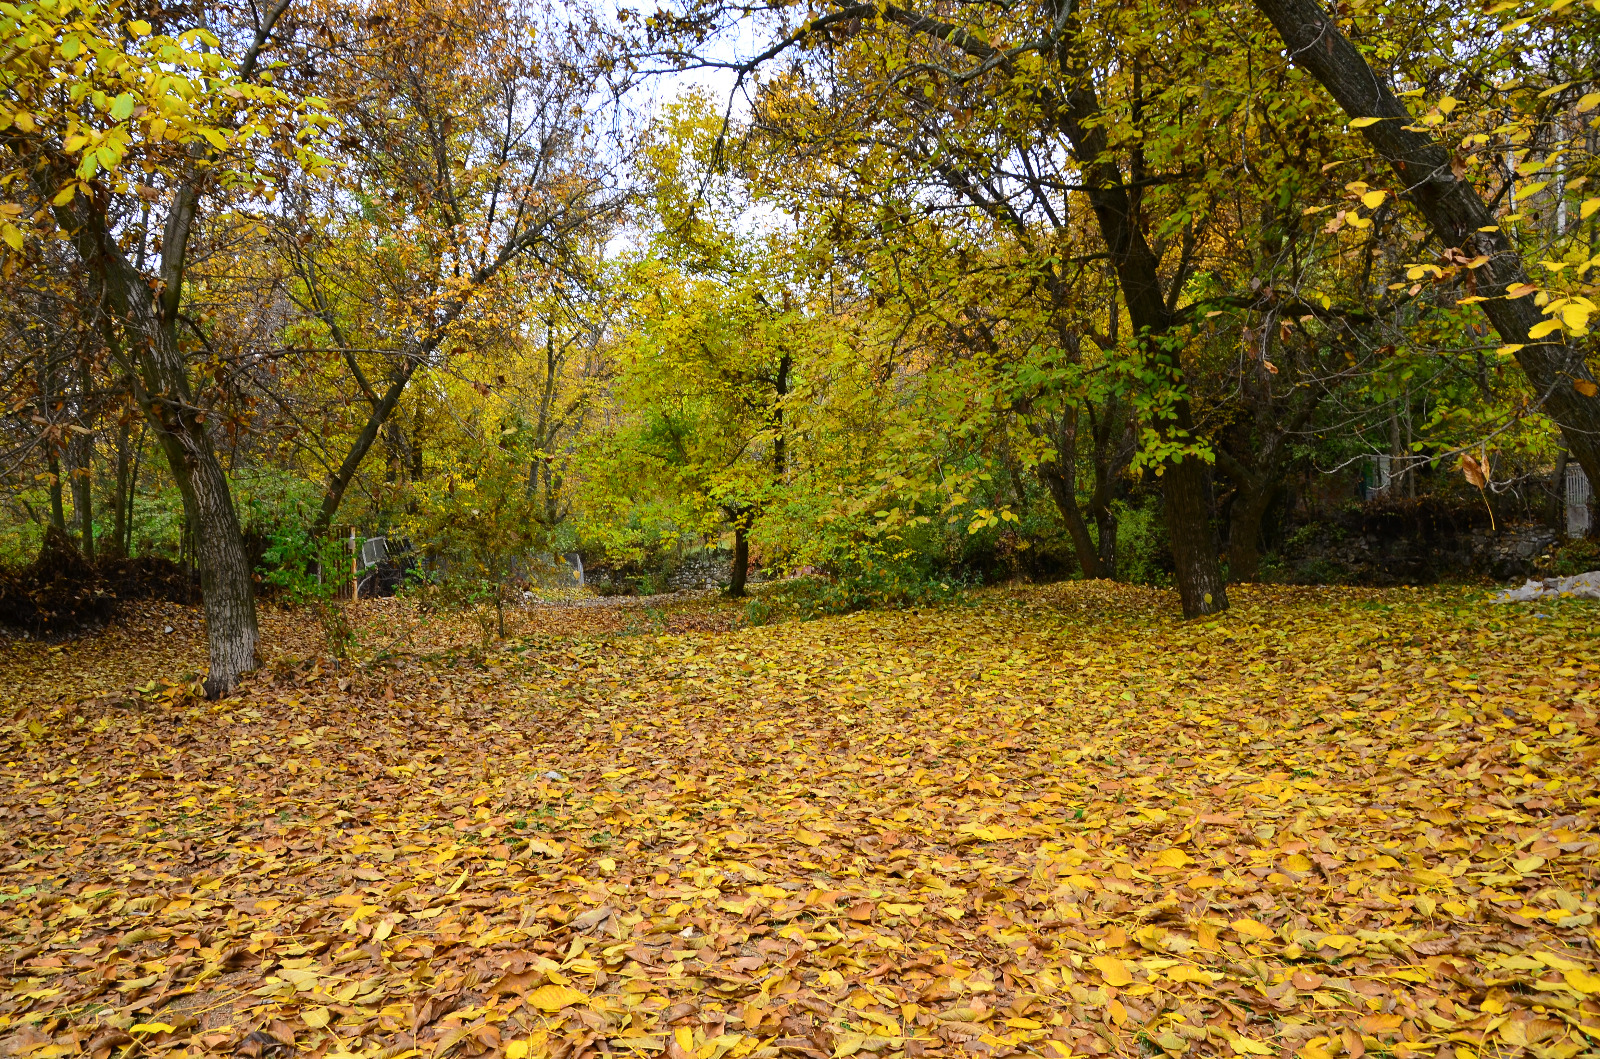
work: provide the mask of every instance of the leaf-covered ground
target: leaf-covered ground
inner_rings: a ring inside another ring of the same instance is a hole
[[[297,660],[316,648],[315,622],[283,612],[265,618],[275,661],[234,700],[205,704],[183,690],[198,661],[198,628],[164,615],[55,649],[23,642],[0,651],[0,686],[19,689],[0,734],[0,1049],[17,1056],[182,1054],[543,1057],[665,1052],[670,1059],[792,1055],[1338,1055],[1567,1057],[1600,1049],[1600,964],[1597,928],[1600,609],[1577,601],[1495,609],[1474,592],[1247,589],[1221,621],[1183,625],[1163,594],[1103,584],[986,593],[971,605],[739,629],[710,601],[680,611],[544,608],[517,615],[514,640],[482,659],[393,601],[362,605],[365,651],[388,653],[353,673]]]

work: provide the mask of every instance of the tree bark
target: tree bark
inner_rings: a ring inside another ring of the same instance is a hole
[[[1187,619],[1219,612],[1229,606],[1216,541],[1210,520],[1211,490],[1205,466],[1197,456],[1191,455],[1165,463],[1164,496],[1182,609]]]
[[[255,668],[258,637],[251,572],[227,480],[204,423],[204,412],[194,404],[184,359],[176,339],[176,301],[169,308],[158,304],[152,286],[125,256],[99,213],[81,197],[55,209],[58,223],[68,235],[99,289],[97,300],[121,324],[137,362],[125,365],[134,381],[135,395],[157,436],[183,500],[201,576],[202,598],[208,637],[210,670],[204,686],[213,699],[231,690],[241,676]],[[168,246],[187,240],[186,224],[192,220],[193,202],[180,195],[167,226]],[[168,294],[181,280],[181,267],[168,277]],[[48,182],[40,190],[47,197],[55,192]]]
[[[1448,151],[1431,137],[1412,128],[1412,116],[1386,79],[1377,73],[1316,0],[1255,0],[1256,7],[1268,18],[1288,47],[1290,60],[1316,77],[1351,118],[1380,118],[1359,131],[1392,168],[1437,237],[1447,247],[1459,247],[1469,258],[1484,255],[1489,261],[1469,273],[1486,315],[1505,343],[1522,347],[1514,354],[1545,408],[1562,430],[1568,449],[1592,481],[1600,481],[1600,399],[1582,347],[1566,340],[1530,340],[1529,330],[1546,319],[1531,297],[1508,297],[1508,290],[1530,283],[1521,257],[1472,185],[1454,174]]]
[[[1569,455],[1564,445],[1558,451],[1548,491],[1547,512],[1547,521],[1553,527],[1565,532],[1565,478]]]
[[[130,485],[131,454],[130,449],[131,425],[125,417],[119,428],[116,445],[115,480],[113,500],[113,522],[111,538],[104,550],[109,558],[125,558],[127,554],[128,517],[131,504]]]
[[[1252,474],[1236,461],[1219,451],[1218,466],[1234,481],[1237,492],[1230,510],[1227,550],[1230,580],[1237,582],[1253,582],[1258,579],[1261,554],[1262,526],[1266,513],[1282,488],[1277,476]]]
[[[93,519],[92,482],[92,449],[87,438],[75,438],[71,448],[72,464],[70,475],[79,550],[86,560],[95,561],[95,543]]]
[[[133,450],[133,457],[129,477],[126,498],[126,517],[122,547],[122,554],[128,556],[133,554],[132,541],[134,529],[134,511],[145,440],[145,422],[141,422],[138,437]]]
[[[728,595],[732,598],[743,598],[746,594],[746,588],[749,560],[747,530],[741,519],[735,522],[734,533],[735,540]]]
[[[53,445],[48,448],[47,469],[50,476],[49,492],[51,525],[66,535],[66,526],[63,491],[61,483],[61,465],[55,449]]]
[[[72,461],[72,489],[75,519],[78,524],[79,549],[84,558],[92,563],[95,558],[95,536],[93,518],[93,436],[89,431],[92,420],[88,407],[91,391],[92,381],[86,353],[80,350],[78,369],[78,402],[77,417],[80,433],[75,433],[70,449]]]
[[[1098,549],[1090,535],[1076,499],[1074,484],[1070,471],[1064,470],[1058,462],[1040,463],[1036,469],[1037,476],[1050,494],[1071,537],[1083,577],[1087,579],[1097,579],[1107,576],[1101,565]]]

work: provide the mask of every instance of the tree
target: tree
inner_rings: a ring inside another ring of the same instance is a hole
[[[119,9],[83,2],[18,4],[0,15],[0,34],[15,57],[3,74],[9,95],[21,105],[0,132],[8,166],[2,180],[11,196],[0,235],[14,251],[22,249],[23,231],[16,226],[30,194],[73,248],[90,281],[90,312],[105,317],[115,352],[172,471],[197,540],[210,653],[207,693],[220,696],[255,665],[257,634],[251,572],[226,476],[216,454],[179,327],[188,257],[205,205],[256,195],[264,186],[263,155],[269,144],[308,165],[318,164],[307,143],[321,123],[313,101],[303,103],[275,84],[265,53],[290,37],[284,0],[235,23],[231,9],[189,12],[191,22],[121,20]],[[148,242],[145,228],[126,223],[144,202],[165,218],[159,239]]]
[[[520,317],[515,273],[524,266],[584,284],[586,251],[605,240],[627,198],[606,173],[590,110],[595,76],[581,45],[520,7],[456,0],[427,6],[404,3],[337,10],[334,25],[341,60],[331,86],[343,134],[338,141],[339,180],[308,182],[297,189],[279,227],[278,245],[294,281],[289,289],[308,326],[296,328],[302,342],[323,352],[306,366],[319,374],[338,365],[345,405],[360,408],[351,435],[339,430],[326,451],[327,485],[313,532],[325,530],[419,368],[442,365],[452,350],[466,351],[478,335],[511,325]],[[261,384],[277,389],[277,379],[263,376]]]
[[[1162,478],[1184,613],[1193,617],[1226,608],[1227,600],[1211,526],[1207,453],[1186,395],[1180,300],[1193,264],[1195,224],[1175,226],[1188,234],[1161,247],[1173,256],[1169,267],[1149,239],[1142,149],[1135,136],[1112,140],[1096,80],[1112,80],[1133,97],[1135,125],[1144,124],[1137,109],[1145,103],[1140,85],[1130,85],[1111,65],[1098,71],[1090,65],[1094,48],[1077,7],[1065,2],[1031,17],[990,25],[991,10],[977,5],[955,5],[950,16],[935,17],[903,6],[843,5],[790,29],[760,55],[734,64],[744,77],[794,46],[838,46],[853,57],[826,67],[845,91],[857,90],[883,106],[872,114],[919,110],[927,99],[970,116],[985,111],[992,116],[984,128],[999,128],[1020,139],[1047,137],[1055,149],[1069,153],[1079,179],[1069,183],[1051,178],[1049,185],[1086,198],[1130,321],[1129,347],[1141,385],[1141,414],[1146,430],[1145,454]],[[682,22],[704,37],[723,13],[715,6],[690,5]],[[1128,22],[1111,16],[1095,30],[1100,41],[1139,31]],[[893,142],[904,131],[888,128],[855,142]],[[708,62],[689,52],[668,52],[667,58],[686,63]],[[954,177],[981,190],[988,172]],[[949,165],[942,137],[929,164]],[[1006,49],[989,42],[998,36],[1024,42]],[[1011,160],[1011,142],[993,158]],[[1129,50],[1151,46],[1143,36]]]
[[[1439,242],[1460,257],[1450,265],[1471,273],[1474,291],[1470,298],[1481,307],[1528,378],[1538,399],[1561,429],[1567,447],[1592,481],[1600,481],[1600,392],[1582,346],[1573,340],[1585,334],[1594,303],[1578,296],[1545,301],[1542,310],[1520,252],[1466,175],[1466,168],[1430,134],[1400,99],[1387,78],[1374,69],[1316,0],[1254,0],[1286,44],[1292,62],[1310,72],[1335,99],[1374,150],[1392,168],[1404,188],[1403,196],[1422,213]]]

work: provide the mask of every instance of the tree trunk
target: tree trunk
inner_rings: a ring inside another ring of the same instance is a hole
[[[1359,131],[1395,171],[1401,184],[1445,247],[1458,247],[1469,257],[1484,255],[1488,263],[1469,273],[1474,293],[1487,299],[1479,303],[1503,340],[1517,348],[1514,354],[1546,410],[1561,428],[1569,451],[1592,481],[1600,482],[1600,396],[1580,345],[1564,340],[1531,340],[1529,329],[1547,319],[1531,297],[1508,297],[1508,290],[1530,283],[1521,257],[1472,185],[1454,174],[1448,151],[1426,133],[1414,131],[1412,116],[1385,78],[1376,73],[1316,0],[1255,0],[1256,7],[1269,19],[1286,44],[1292,62],[1314,75],[1351,118],[1379,118]]]
[[[66,535],[66,525],[63,492],[61,482],[61,466],[55,448],[47,441],[47,469],[50,476],[49,494],[51,525]]]
[[[47,470],[50,476],[48,489],[51,525],[67,537],[61,477],[61,469],[58,450],[53,437],[46,435],[45,442]],[[57,401],[56,376],[47,337],[45,344],[38,349],[39,385],[39,416],[47,421],[52,418],[52,405]]]
[[[1265,516],[1278,492],[1278,485],[1274,482],[1254,482],[1247,484],[1241,481],[1237,483],[1238,492],[1230,512],[1228,555],[1230,579],[1235,582],[1253,582],[1258,579],[1261,553],[1262,526]]]
[[[749,555],[747,531],[741,519],[735,522],[734,535],[734,550],[728,595],[733,598],[743,598],[746,594],[746,584],[748,572]]]
[[[1560,447],[1558,451],[1548,491],[1547,508],[1547,521],[1552,527],[1565,532],[1565,478],[1569,455],[1565,447]]]
[[[89,408],[92,380],[86,356],[80,352],[78,378],[78,425],[81,433],[75,433],[70,450],[72,461],[72,488],[75,518],[78,524],[79,548],[84,558],[92,563],[95,558],[95,538],[93,518],[93,435],[89,433],[91,420]]]
[[[1046,419],[1049,428],[1031,423],[1029,429],[1038,437],[1046,440],[1055,452],[1054,458],[1037,464],[1035,470],[1036,476],[1048,491],[1066,527],[1084,578],[1097,579],[1110,576],[1100,561],[1100,555],[1089,533],[1076,497],[1077,442],[1080,411],[1070,403],[1059,419],[1052,417]]]
[[[137,441],[134,446],[132,463],[130,471],[126,497],[125,535],[122,542],[122,554],[128,556],[133,554],[132,541],[134,529],[134,510],[145,439],[145,423],[141,422]]]
[[[114,316],[128,336],[138,365],[127,364],[135,384],[135,394],[157,436],[182,497],[200,571],[211,667],[204,687],[213,699],[231,690],[242,675],[255,668],[258,637],[251,572],[227,480],[205,426],[203,412],[195,405],[182,353],[176,340],[175,313],[157,305],[151,284],[129,263],[99,214],[80,197],[56,209],[58,218],[98,287],[100,307]],[[170,230],[178,222],[176,216],[167,223]]]
[[[1192,455],[1164,463],[1164,497],[1181,604],[1185,617],[1192,618],[1214,613],[1227,607],[1226,592],[1215,539],[1210,520],[1211,494],[1206,466],[1197,455]]]
[[[1101,564],[1095,541],[1091,538],[1076,499],[1073,483],[1062,470],[1059,463],[1039,463],[1036,469],[1037,476],[1049,492],[1066,526],[1085,579],[1098,579],[1107,576]]]
[[[74,507],[74,519],[77,524],[79,550],[86,560],[93,561],[95,557],[92,490],[92,448],[88,437],[75,438],[71,450],[72,459],[71,484]]]
[[[1096,527],[1098,557],[1103,576],[1109,579],[1116,579],[1118,566],[1118,545],[1119,521],[1113,508],[1109,504],[1092,509]]]
[[[1093,405],[1089,406],[1094,449],[1095,488],[1088,505],[1090,514],[1096,525],[1098,556],[1103,576],[1110,579],[1117,578],[1117,541],[1119,523],[1112,504],[1135,446],[1132,436],[1132,420],[1125,419],[1127,442],[1123,444],[1114,440],[1119,422],[1119,401],[1113,396],[1103,406],[1098,416],[1094,415]],[[1110,329],[1111,341],[1115,341],[1116,329],[1114,316]]]
[[[129,487],[131,424],[125,418],[119,428],[116,443],[114,490],[112,501],[112,515],[113,521],[111,537],[103,550],[108,558],[126,558],[127,512]]]
[[[1389,417],[1389,454],[1391,461],[1390,477],[1387,492],[1392,497],[1398,498],[1406,495],[1403,480],[1406,476],[1402,461],[1405,455],[1403,444],[1398,410],[1392,410]]]
[[[311,529],[311,535],[315,539],[326,533],[355,474],[393,412],[409,380],[428,351],[423,351],[416,356],[408,359],[396,373],[387,391],[373,407],[363,428],[337,471],[330,475],[322,503]]]

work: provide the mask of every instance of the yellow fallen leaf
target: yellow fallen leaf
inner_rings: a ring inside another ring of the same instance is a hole
[[[129,1028],[130,1033],[144,1033],[175,1032],[175,1026],[165,1023],[153,1022],[151,1023],[136,1023]]]
[[[1191,859],[1182,849],[1170,848],[1162,851],[1156,857],[1156,863],[1163,866],[1174,868],[1182,868],[1190,863]]]
[[[318,1006],[306,1009],[301,1012],[301,1017],[307,1026],[315,1029],[319,1029],[327,1026],[330,1020],[329,1008]]]
[[[1327,1047],[1330,1042],[1330,1038],[1323,1036],[1317,1036],[1305,1042],[1298,1054],[1301,1059],[1332,1059]]]
[[[1545,865],[1546,861],[1544,857],[1535,854],[1512,861],[1512,867],[1520,873],[1526,874],[1537,870]]]
[[[1298,872],[1306,872],[1312,870],[1313,864],[1309,859],[1302,854],[1297,853],[1291,855],[1283,862],[1287,870]]]
[[[1237,1055],[1273,1055],[1276,1051],[1271,1046],[1263,1042],[1240,1036],[1234,1038],[1229,1042],[1232,1049]]]
[[[568,987],[553,984],[543,986],[528,993],[525,999],[528,1004],[543,1011],[552,1012],[583,1002],[587,999],[586,995]]]
[[[1191,982],[1209,984],[1214,980],[1211,973],[1190,965],[1181,964],[1168,969],[1164,972],[1167,978],[1174,982]]]
[[[1244,936],[1265,940],[1276,938],[1275,932],[1268,927],[1256,921],[1249,919],[1241,919],[1232,922],[1231,926],[1238,933]]]
[[[525,1059],[529,1052],[529,1043],[523,1040],[509,1042],[505,1046],[505,1053],[506,1059]]]
[[[1580,970],[1568,970],[1563,973],[1563,977],[1569,987],[1578,992],[1588,995],[1600,995],[1600,975],[1595,974]]]
[[[279,978],[290,983],[299,991],[308,991],[317,983],[319,976],[314,972],[302,969],[286,969],[276,971]]]
[[[1131,973],[1124,961],[1116,957],[1107,955],[1101,955],[1092,958],[1089,962],[1099,971],[1106,983],[1115,987],[1121,987],[1131,984],[1133,980]]]

